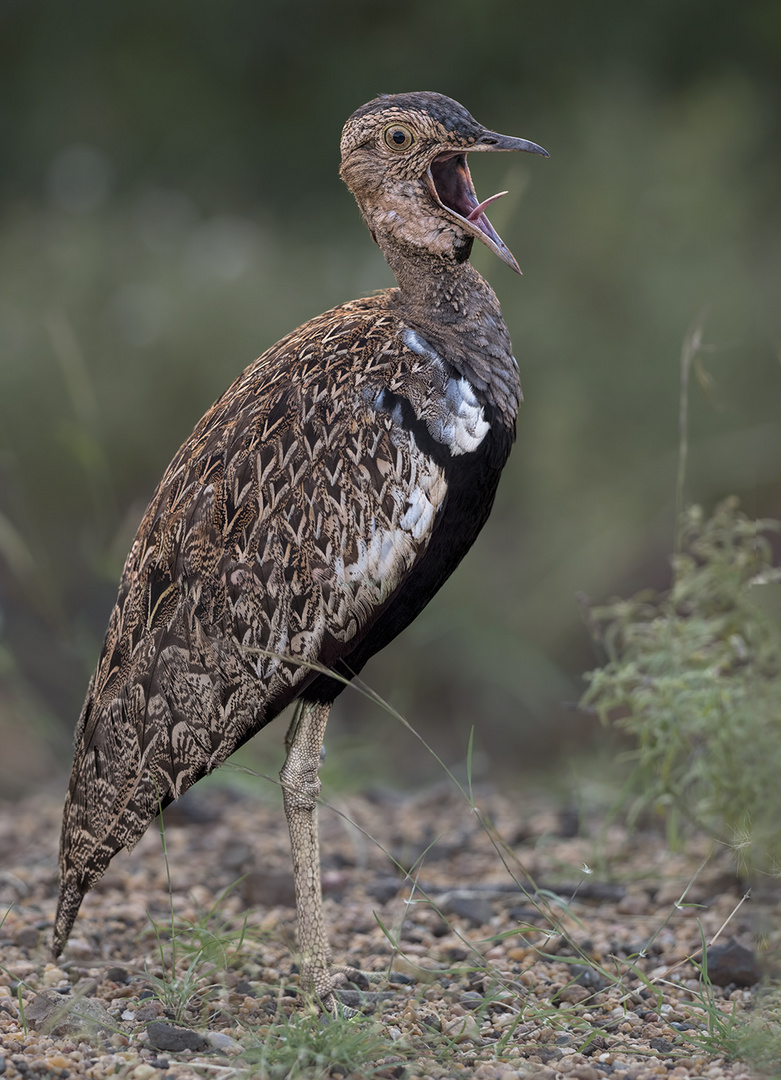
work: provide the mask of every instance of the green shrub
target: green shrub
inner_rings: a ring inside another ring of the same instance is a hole
[[[725,500],[706,521],[700,508],[690,507],[681,517],[679,551],[673,558],[673,581],[668,593],[647,592],[589,611],[593,634],[607,654],[607,663],[586,675],[589,685],[581,703],[626,732],[635,744],[629,754],[634,762],[632,815],[652,808],[663,812],[673,837],[684,818],[734,847],[745,870],[779,874],[781,866],[781,630],[771,610],[778,597],[781,569],[774,567],[768,533],[781,529],[777,521],[752,521],[739,511],[736,498]]]

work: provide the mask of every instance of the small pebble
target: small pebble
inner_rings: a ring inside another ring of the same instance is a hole
[[[476,1068],[474,1074],[475,1080],[500,1080],[503,1075],[498,1062],[484,1062]]]
[[[153,1021],[147,1024],[146,1030],[150,1043],[158,1049],[174,1052],[181,1052],[185,1050],[201,1051],[207,1048],[208,1044],[207,1039],[197,1031],[177,1025],[158,1021]]]
[[[68,983],[68,978],[67,973],[60,968],[53,965],[48,965],[44,971],[42,982],[45,987],[53,987],[63,983]]]
[[[48,1058],[47,1058],[45,1063],[47,1068],[52,1069],[64,1069],[69,1067],[69,1062],[61,1053]]]
[[[150,1064],[146,1063],[142,1063],[137,1065],[130,1074],[131,1080],[150,1080],[158,1075],[158,1072],[156,1068]]]
[[[470,1014],[462,1017],[457,1017],[449,1022],[444,1029],[444,1033],[458,1043],[466,1041],[480,1042],[480,1026],[476,1019]]]
[[[26,949],[32,949],[37,946],[40,937],[40,933],[35,927],[25,927],[18,931],[15,937],[14,942],[18,947]]]
[[[234,1039],[230,1036],[221,1032],[207,1032],[205,1036],[208,1042],[216,1049],[226,1052],[240,1053],[242,1049],[241,1045]]]
[[[73,937],[68,940],[67,947],[67,956],[73,959],[84,960],[94,956],[94,948],[88,941],[82,938]]]

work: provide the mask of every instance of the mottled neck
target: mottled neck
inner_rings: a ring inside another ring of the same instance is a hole
[[[432,346],[467,379],[485,400],[497,408],[505,424],[512,428],[522,397],[517,367],[513,357],[511,341],[494,290],[467,260],[460,263],[438,257],[429,258],[416,253],[413,258],[393,246],[383,252],[400,286],[396,298],[402,318],[414,329],[422,333]]]

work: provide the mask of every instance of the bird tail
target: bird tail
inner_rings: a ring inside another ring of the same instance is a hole
[[[60,892],[54,925],[52,941],[52,953],[55,958],[59,956],[65,945],[77,915],[84,895],[76,885],[71,883],[63,883]]]

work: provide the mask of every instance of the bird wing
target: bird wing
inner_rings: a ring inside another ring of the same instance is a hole
[[[387,387],[422,380],[425,366],[395,339],[391,317],[378,316],[371,300],[337,309],[283,340],[247,370],[205,416],[172,462],[145,516],[129,555],[101,657],[77,728],[75,760],[64,813],[61,847],[61,904],[54,939],[64,943],[83,894],[98,880],[116,851],[135,844],[160,809],[220,763],[304,689],[317,673],[311,665],[329,666],[354,647],[386,606],[428,544],[447,488],[441,464],[419,452],[396,407],[387,406]]]

